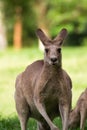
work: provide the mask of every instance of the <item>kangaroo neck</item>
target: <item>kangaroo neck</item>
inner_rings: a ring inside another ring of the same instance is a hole
[[[49,73],[50,74],[59,73],[57,72],[61,73],[62,69],[61,66],[56,65],[58,64],[52,65],[51,65],[45,62],[43,66],[43,71],[45,71]]]

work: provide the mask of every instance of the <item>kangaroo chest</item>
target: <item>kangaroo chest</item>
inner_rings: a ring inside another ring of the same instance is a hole
[[[47,82],[45,86],[44,85],[42,92],[41,93],[46,99],[50,98],[48,99],[53,100],[57,98],[58,98],[58,97],[60,94],[62,90],[63,86],[63,84],[61,80],[60,81],[60,77],[59,79],[57,75],[55,78],[55,76],[51,78],[47,81]]]

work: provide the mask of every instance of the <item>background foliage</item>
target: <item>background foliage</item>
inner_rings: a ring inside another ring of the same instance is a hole
[[[87,45],[87,1],[85,0],[53,0],[55,1],[47,0],[25,0],[3,0],[4,2],[5,7],[4,8],[5,16],[5,20],[7,25],[8,39],[10,42],[8,43],[12,43],[13,30],[15,19],[16,14],[15,11],[16,7],[20,7],[21,8],[21,12],[23,27],[23,35],[22,40],[23,38],[23,44],[30,45],[31,41],[33,44],[33,40],[36,39],[35,32],[38,26],[44,29],[47,33],[53,37],[56,35],[61,28],[65,27],[67,28],[69,33],[69,37],[67,38],[66,45],[72,45],[76,46],[83,45]]]

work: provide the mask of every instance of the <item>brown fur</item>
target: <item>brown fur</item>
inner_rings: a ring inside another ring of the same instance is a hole
[[[87,88],[80,96],[78,100],[75,108],[70,112],[69,121],[69,126],[71,129],[78,128],[80,125],[80,129],[83,130],[84,130],[85,123],[87,118]]]
[[[57,37],[53,40],[48,39],[47,37],[41,29],[37,29],[37,34],[40,39],[45,47],[44,60],[40,60],[33,63],[27,67],[23,73],[19,74],[19,75],[16,80],[16,82],[15,89],[16,87],[15,97],[16,107],[22,130],[26,130],[26,126],[27,122],[30,117],[35,118],[38,122],[38,130],[60,130],[52,122],[54,118],[60,115],[61,115],[63,127],[63,130],[68,130],[68,119],[69,113],[71,106],[72,94],[71,90],[72,86],[71,80],[67,73],[62,69],[61,56],[61,47],[67,33],[66,29],[61,30],[61,31]]]

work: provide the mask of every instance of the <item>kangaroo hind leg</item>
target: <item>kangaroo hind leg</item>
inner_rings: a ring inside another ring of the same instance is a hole
[[[80,122],[80,129],[83,130],[84,130],[85,123],[86,119],[86,110],[84,106],[83,107],[80,112],[80,117],[81,115]]]
[[[19,92],[18,94],[16,93],[15,92],[15,97],[16,109],[18,114],[19,122],[20,120],[21,130],[26,130],[27,128],[27,122],[29,118],[30,114],[29,109],[29,107],[24,97],[19,95]]]

